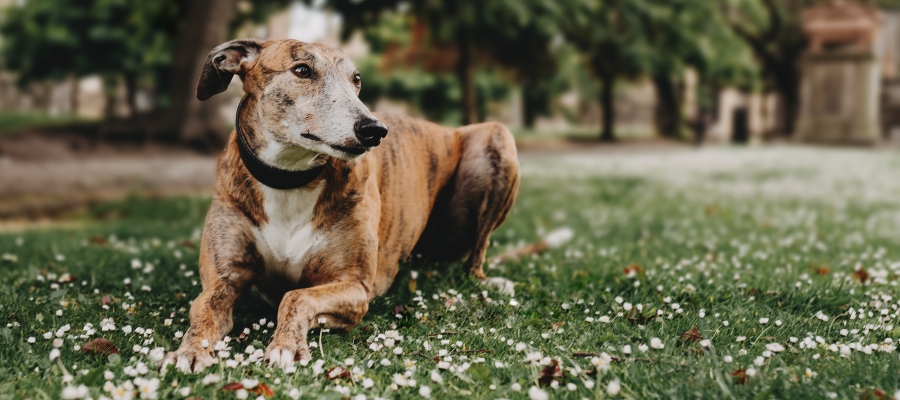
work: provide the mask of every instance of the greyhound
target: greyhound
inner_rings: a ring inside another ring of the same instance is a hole
[[[215,363],[213,348],[233,327],[232,313],[236,300],[251,287],[277,309],[277,326],[264,355],[270,366],[283,368],[310,356],[306,335],[311,328],[349,329],[359,324],[368,309],[368,303],[389,288],[398,272],[398,264],[416,254],[427,260],[458,260],[467,256],[462,272],[497,286],[512,285],[501,278],[487,279],[482,268],[491,233],[504,221],[514,204],[520,177],[514,138],[502,124],[489,122],[452,129],[404,116],[372,114],[358,97],[361,86],[360,72],[340,51],[324,45],[290,40],[239,39],[216,46],[206,58],[197,89],[197,99],[204,100],[224,91],[235,74],[241,78],[245,94],[237,108],[235,126],[217,163],[217,186],[203,228],[199,261],[202,291],[190,308],[190,326],[177,350],[166,355],[164,365],[174,364],[182,372],[197,372]]]

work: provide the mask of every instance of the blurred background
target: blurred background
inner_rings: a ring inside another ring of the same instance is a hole
[[[134,194],[157,196],[209,192],[214,182],[214,161],[230,131],[242,85],[233,83],[226,93],[202,104],[193,97],[202,61],[212,47],[239,36],[266,39],[291,38],[337,46],[357,62],[363,77],[362,99],[374,110],[409,114],[449,125],[501,120],[513,130],[522,153],[693,151],[694,146],[757,147],[809,144],[890,149],[900,141],[900,0],[440,0],[0,0],[0,219],[11,221],[56,218],[89,204]]]

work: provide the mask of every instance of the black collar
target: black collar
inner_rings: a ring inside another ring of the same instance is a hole
[[[241,99],[237,109],[235,120],[236,133],[238,137],[238,146],[241,159],[249,173],[258,181],[262,184],[271,188],[285,190],[303,187],[311,182],[319,176],[325,167],[325,165],[316,166],[309,170],[297,171],[292,171],[283,169],[270,165],[259,159],[257,155],[253,153],[248,144],[241,128],[240,117],[241,112],[246,96]]]

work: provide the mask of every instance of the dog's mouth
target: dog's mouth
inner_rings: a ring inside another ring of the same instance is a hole
[[[312,134],[308,133],[304,133],[300,135],[303,137],[314,141],[322,141],[322,139]]]
[[[361,155],[367,151],[367,147],[348,146],[328,145],[334,149],[346,153],[354,155]]]
[[[328,146],[334,149],[348,154],[355,155],[361,155],[367,151],[367,147],[359,146],[343,146],[332,144],[325,143],[322,139],[317,136],[310,133],[302,133],[301,136],[310,140],[318,142],[322,142]]]

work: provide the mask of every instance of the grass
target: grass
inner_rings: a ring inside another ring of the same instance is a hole
[[[892,153],[809,149],[727,150],[638,155],[525,156],[523,183],[518,204],[505,225],[495,233],[491,255],[534,241],[556,228],[570,228],[574,239],[541,255],[488,268],[487,273],[517,281],[515,298],[484,291],[477,283],[457,275],[458,264],[403,266],[392,290],[375,301],[360,326],[348,332],[309,336],[323,347],[312,349],[315,360],[291,373],[267,368],[244,350],[266,348],[276,313],[254,293],[238,304],[228,358],[202,374],[160,373],[153,363],[154,348],[175,349],[178,332],[188,328],[188,303],[200,292],[196,271],[198,233],[209,199],[192,197],[153,202],[137,199],[97,207],[82,217],[84,224],[77,230],[36,230],[0,235],[0,314],[7,323],[0,331],[0,398],[60,398],[66,387],[84,385],[90,397],[112,396],[102,386],[142,383],[159,398],[213,398],[234,399],[238,392],[219,390],[227,383],[250,378],[266,384],[278,397],[331,398],[419,398],[425,385],[433,398],[539,398],[545,392],[556,398],[605,398],[612,381],[619,382],[621,398],[861,398],[879,389],[891,394],[900,388],[900,371],[897,275],[900,265],[900,183],[895,183],[900,164]],[[120,350],[118,357],[89,356],[73,349],[96,337],[109,338]],[[395,346],[372,351],[371,342],[383,343],[385,334],[402,336]],[[324,372],[339,365],[351,371],[349,378],[328,379]],[[43,336],[62,337],[59,360],[49,360],[54,343]],[[680,337],[694,327],[708,343]],[[115,320],[113,330],[100,329],[107,317]],[[212,385],[202,381],[212,373],[221,379]],[[240,353],[245,364],[226,365]],[[101,303],[107,294],[111,302],[106,310]],[[446,351],[442,364],[433,359]],[[562,370],[553,377],[554,361]],[[106,385],[105,371],[115,376]]]
[[[0,110],[0,135],[8,133],[17,132],[24,128],[30,128],[47,127],[67,124],[80,121],[82,119],[72,116],[52,116],[47,114],[35,113],[26,113]]]

